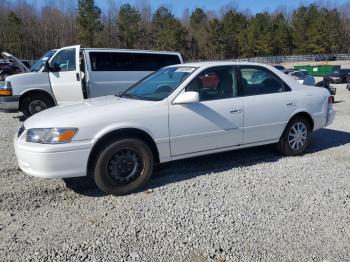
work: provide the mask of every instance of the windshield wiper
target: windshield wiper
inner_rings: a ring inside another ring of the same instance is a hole
[[[131,93],[121,93],[117,95],[120,97],[122,97],[134,99],[140,99],[138,96],[130,94]]]

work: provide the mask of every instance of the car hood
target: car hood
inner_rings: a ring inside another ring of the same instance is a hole
[[[63,127],[74,127],[79,128],[91,125],[104,125],[119,121],[124,121],[142,116],[145,109],[153,105],[158,102],[122,98],[114,96],[105,96],[85,100],[78,102],[63,105],[51,108],[41,112],[27,119],[24,124],[26,129],[31,128]]]
[[[9,60],[10,61],[14,64],[18,66],[23,73],[28,72],[30,72],[30,70],[19,60],[14,56],[11,54],[6,52],[2,52],[1,54],[5,60]]]

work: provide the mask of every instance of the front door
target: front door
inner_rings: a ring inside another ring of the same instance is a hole
[[[234,67],[217,67],[208,69],[201,73],[186,87],[184,91],[195,91],[199,93],[201,99],[198,103],[178,105],[169,104],[169,122],[171,155],[175,156],[228,147],[242,144],[243,134],[243,107],[242,98],[238,96],[237,79]]]
[[[49,72],[49,77],[51,85],[52,90],[58,105],[68,102],[81,100],[85,99],[83,97],[81,77],[79,63],[79,59],[80,45],[76,46],[72,46],[63,48],[57,51],[56,53],[49,62],[50,66],[53,70]]]

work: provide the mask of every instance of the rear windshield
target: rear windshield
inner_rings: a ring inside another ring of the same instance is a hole
[[[181,63],[179,56],[175,54],[159,54],[145,53],[107,52],[89,52],[91,67],[92,71],[156,71],[161,68],[167,66]]]

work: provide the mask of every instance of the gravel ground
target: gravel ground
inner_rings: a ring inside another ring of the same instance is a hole
[[[218,261],[350,261],[350,92],[345,90],[345,85],[338,85],[335,108],[338,112],[334,124],[314,133],[307,154],[301,157],[282,157],[270,146],[225,153],[174,162],[157,167],[155,175],[146,191],[122,197],[106,196],[90,183],[81,178],[68,181],[39,179],[25,175],[17,166],[12,144],[12,136],[21,124],[19,114],[1,114],[0,137],[0,261]]]

